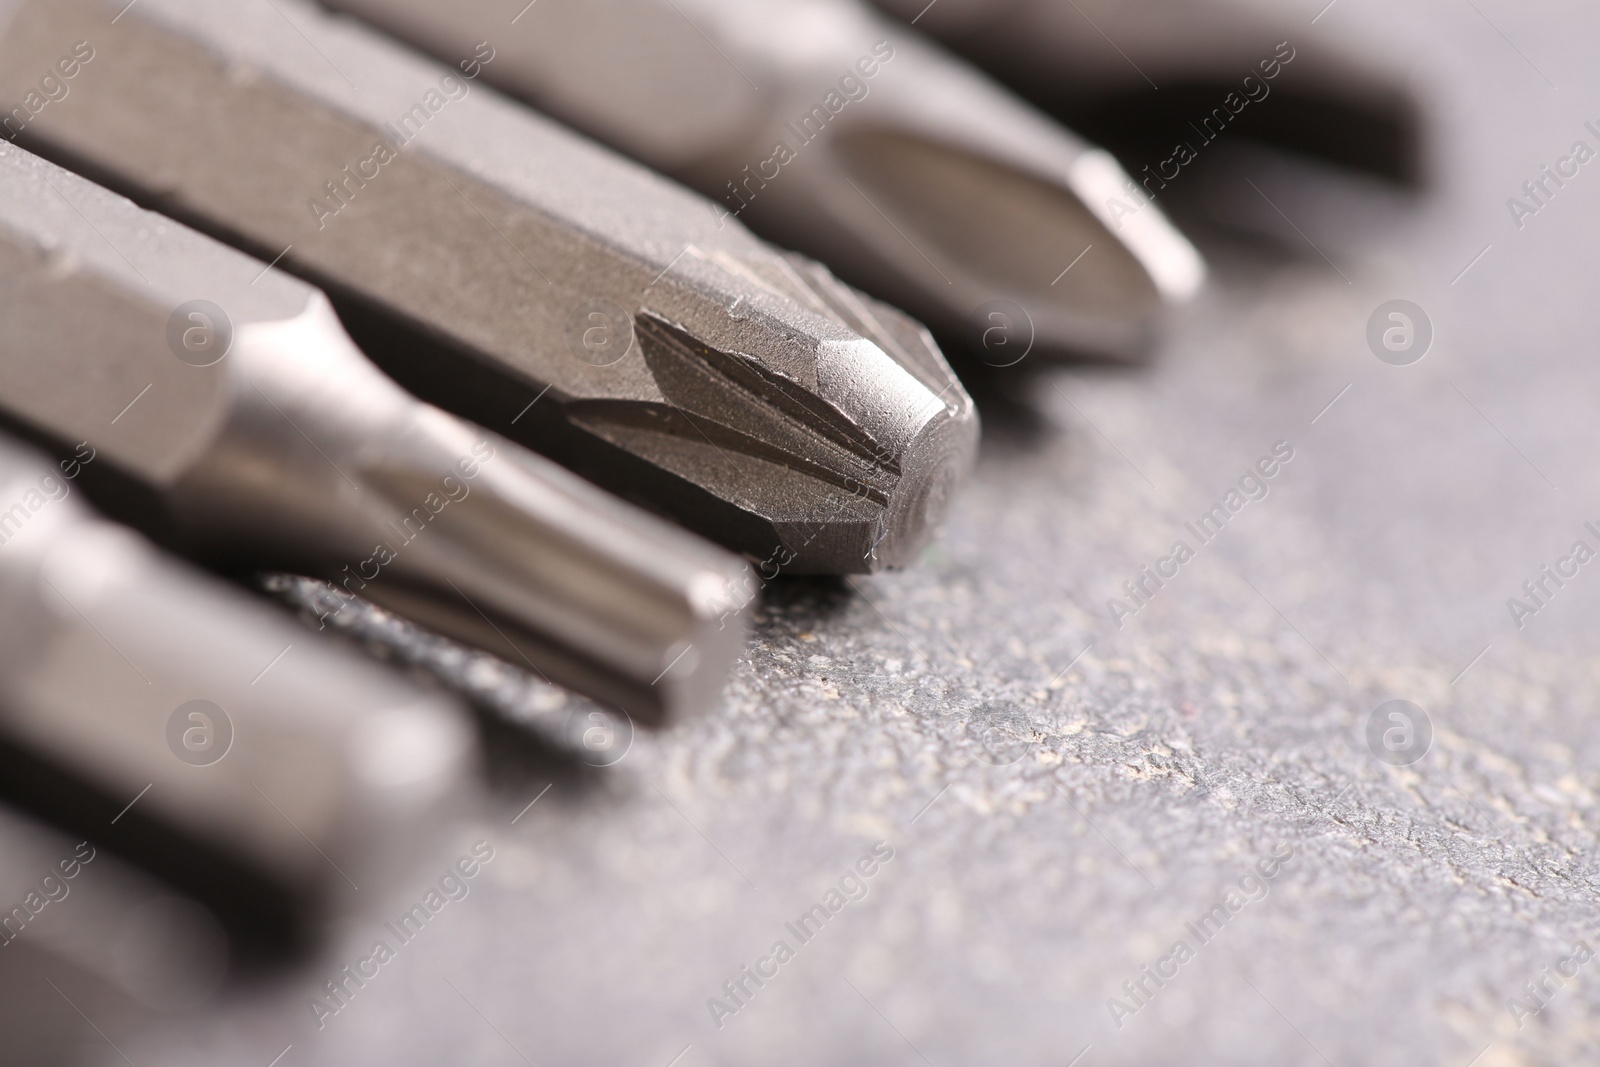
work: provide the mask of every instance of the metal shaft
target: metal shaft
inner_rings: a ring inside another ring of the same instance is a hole
[[[0,412],[60,446],[87,440],[103,457],[105,499],[121,500],[124,516],[219,564],[296,569],[325,576],[349,596],[361,595],[650,721],[703,708],[717,699],[746,629],[741,610],[755,586],[738,558],[615,498],[541,457],[416,400],[372,367],[351,342],[320,291],[20,150],[0,144],[0,272],[8,304],[0,318]]]
[[[93,842],[114,847],[207,900],[232,922],[275,940],[303,935],[316,908],[368,878],[390,873],[382,858],[406,840],[420,838],[432,808],[454,788],[473,745],[458,708],[299,628],[272,609],[159,553],[131,531],[98,518],[81,503],[74,477],[113,457],[85,443],[59,467],[6,439],[0,439],[0,755],[0,787],[5,795]]]
[[[505,0],[332,0],[329,6],[359,14],[438,54],[451,56],[478,40],[492,41],[498,55],[482,76],[618,148],[689,183],[764,236],[817,256],[846,278],[950,334],[966,333],[980,357],[999,363],[1031,344],[1040,355],[1132,356],[1147,348],[1167,307],[1190,297],[1205,275],[1199,255],[1108,155],[1055,124],[977,72],[855,0],[542,0],[512,23]],[[990,315],[1002,300],[1022,311],[1002,346]]]
[[[547,453],[593,480],[739,550],[798,572],[860,573],[909,562],[930,534],[974,452],[978,423],[970,401],[921,326],[843,286],[815,264],[776,253],[706,201],[497,96],[479,80],[500,61],[493,39],[470,49],[450,68],[426,62],[372,31],[291,0],[144,0],[132,6],[100,0],[4,1],[13,9],[0,40],[0,99],[26,98],[33,77],[79,46],[91,50],[61,102],[26,114],[18,140],[326,287],[359,342],[379,364],[411,390]]]

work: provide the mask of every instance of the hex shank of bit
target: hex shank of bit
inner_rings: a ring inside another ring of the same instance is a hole
[[[115,848],[210,902],[230,920],[270,939],[295,938],[320,910],[364,878],[392,874],[383,856],[427,826],[427,814],[455,789],[473,745],[460,708],[310,634],[264,605],[156,552],[133,532],[98,518],[82,505],[69,477],[36,454],[0,437],[0,676],[0,780],[8,797],[98,843]]]
[[[439,55],[452,54],[484,36],[496,42],[497,59],[483,68],[483,78],[695,187],[764,236],[821,258],[841,275],[952,335],[966,330],[978,310],[1005,299],[1026,309],[1040,355],[1129,357],[1146,350],[1168,309],[1192,296],[1205,274],[1200,255],[1107,153],[1067,131],[972,68],[855,0],[543,0],[510,26],[498,0],[328,0],[328,6],[360,15]],[[1062,270],[1084,249],[1091,249],[1078,271]]]
[[[324,575],[347,597],[359,594],[651,721],[702,709],[717,699],[746,627],[740,611],[755,586],[740,559],[610,496],[553,463],[415,400],[374,369],[348,339],[320,292],[16,148],[0,145],[0,269],[11,303],[0,323],[0,410],[57,444],[88,440],[123,478],[146,490],[150,503],[125,517],[172,533],[185,549],[225,565],[283,567]]]
[[[8,1],[16,8],[0,40],[0,100],[28,92],[23,72],[83,44],[94,51],[63,102],[29,117],[19,141],[326,287],[364,348],[406,387],[544,452],[603,485],[757,558],[782,557],[794,571],[863,572],[908,562],[942,517],[951,487],[970,464],[978,432],[974,409],[925,331],[897,312],[855,294],[816,267],[777,253],[696,196],[499,97],[467,75],[492,57],[440,69],[366,29],[291,0],[143,0],[122,14],[106,0]]]

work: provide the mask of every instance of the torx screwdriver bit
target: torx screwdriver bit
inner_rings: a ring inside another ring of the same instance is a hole
[[[25,115],[19,141],[326,287],[368,355],[413,392],[542,451],[613,491],[788,572],[857,573],[908,563],[928,537],[976,449],[977,421],[972,404],[925,330],[908,318],[847,288],[814,263],[779,254],[699,197],[498,96],[479,80],[501,60],[493,38],[470,47],[454,67],[437,66],[353,20],[332,18],[297,0],[0,1],[15,8],[0,37],[0,99],[28,99],[31,69],[49,70],[80,43],[94,58],[78,62],[68,97]]]
[[[359,656],[305,631],[270,607],[155,550],[136,533],[100,518],[81,502],[72,477],[111,459],[110,451],[85,443],[59,469],[31,450],[0,437],[0,747],[0,794],[92,842],[114,848],[209,902],[235,926],[266,939],[302,939],[323,908],[366,878],[390,874],[396,847],[425,836],[426,814],[453,792],[474,746],[464,712]],[[147,427],[144,441],[152,443],[161,431]]]
[[[1197,153],[1228,128],[1230,137],[1247,137],[1411,185],[1424,181],[1424,109],[1406,70],[1412,57],[1386,56],[1376,35],[1353,41],[1326,7],[1308,12],[1261,0],[942,0],[876,0],[883,6],[967,57],[1056,116],[1124,153],[1140,181],[1155,173],[1155,192],[1185,164],[1175,142]]]
[[[114,513],[221,567],[275,567],[325,576],[348,595],[359,595],[652,722],[704,708],[717,700],[746,628],[742,608],[755,586],[740,558],[608,494],[544,458],[414,399],[375,369],[354,346],[319,290],[21,150],[0,144],[0,279],[8,306],[0,316],[0,412],[57,445],[87,440],[103,457],[92,471],[118,472],[100,499],[121,501]]]
[[[478,39],[494,43],[496,58],[483,77],[704,193],[764,237],[819,257],[844,279],[903,308],[945,335],[976,340],[980,359],[1018,354],[1028,342],[1012,336],[1009,353],[984,342],[999,341],[989,314],[1003,301],[1022,307],[1031,323],[1004,324],[1030,340],[1037,355],[1127,357],[1144,351],[1162,312],[1199,287],[1205,270],[1190,244],[1155,206],[1129,196],[1129,179],[1106,153],[1068,133],[990,80],[856,0],[544,0],[512,18],[519,6],[506,0],[330,0],[328,6],[356,13],[441,56],[454,55]]]

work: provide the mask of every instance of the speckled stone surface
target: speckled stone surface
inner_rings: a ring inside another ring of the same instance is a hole
[[[1504,201],[1600,121],[1600,19],[1572,9],[1430,3],[1402,15],[1348,0],[1326,12],[1414,65],[1440,99],[1436,188],[1420,203],[1242,152],[1197,182],[1212,213],[1271,239],[1207,238],[1216,284],[1180,318],[1158,361],[1140,370],[1053,370],[1007,383],[1032,418],[991,409],[985,452],[943,538],[913,571],[845,583],[793,582],[769,587],[723,710],[660,736],[641,733],[611,767],[532,760],[496,775],[493,794],[410,883],[378,889],[314,962],[185,1014],[158,1016],[108,1004],[98,1033],[58,1003],[40,1007],[82,1063],[299,1064],[889,1065],[1340,1064],[1476,1067],[1600,1063],[1600,965],[1575,945],[1600,948],[1600,628],[1600,562],[1583,567],[1518,628],[1505,602],[1600,524],[1598,305],[1600,163],[1588,166],[1519,231]],[[309,1002],[334,971],[368,953],[383,921],[423,895],[449,860],[481,838],[495,850],[465,899],[451,904],[322,1027]],[[1380,363],[1363,338],[1372,310],[1395,297],[1416,301],[1433,321],[1433,348],[1411,367]],[[1409,766],[1379,760],[1366,732],[1374,708],[1397,697],[1424,709],[1432,745]],[[1293,455],[1207,545],[1185,530],[1280,441]],[[1106,603],[1182,539],[1194,556],[1119,628]],[[481,684],[548,717],[572,713],[560,697],[484,674]],[[830,918],[805,940],[789,928],[818,903]]]

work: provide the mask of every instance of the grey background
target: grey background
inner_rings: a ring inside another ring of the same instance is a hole
[[[1191,190],[1228,229],[1197,225],[1215,277],[1149,368],[1061,369],[1011,381],[1038,422],[991,414],[983,457],[942,539],[913,571],[846,583],[790,582],[769,590],[723,710],[662,736],[641,735],[616,767],[579,773],[532,766],[512,775],[407,884],[373,889],[373,904],[332,938],[324,957],[260,985],[227,988],[202,1009],[159,1015],[110,998],[92,1026],[57,1001],[38,999],[34,1022],[70,1036],[62,1054],[83,1063],[259,1064],[363,1064],[1288,1064],[1527,1065],[1600,1062],[1600,962],[1591,962],[1520,1029],[1506,1002],[1583,940],[1600,949],[1596,872],[1599,560],[1518,631],[1505,600],[1600,520],[1595,300],[1600,162],[1592,163],[1519,232],[1504,201],[1600,120],[1597,15],[1574,4],[1421,3],[1402,10],[1342,0],[1304,33],[1338,22],[1411,65],[1435,101],[1434,187],[1423,201],[1234,147]],[[477,838],[497,849],[482,875],[320,1032],[305,1000]],[[770,945],[880,839],[895,858],[720,1031],[705,1003]],[[1435,327],[1432,351],[1409,368],[1384,365],[1365,346],[1368,314],[1395,297],[1420,303]],[[1381,763],[1364,741],[1370,710],[1398,696],[1429,711],[1433,748],[1411,767]],[[1183,530],[1280,439],[1295,457],[1211,545],[1197,547]],[[1104,601],[1181,536],[1199,552],[1147,607],[1117,629]],[[1294,849],[1268,890],[1201,947],[1185,929],[1277,846]],[[1106,1002],[1183,937],[1197,953],[1144,1009],[1115,1027]]]

